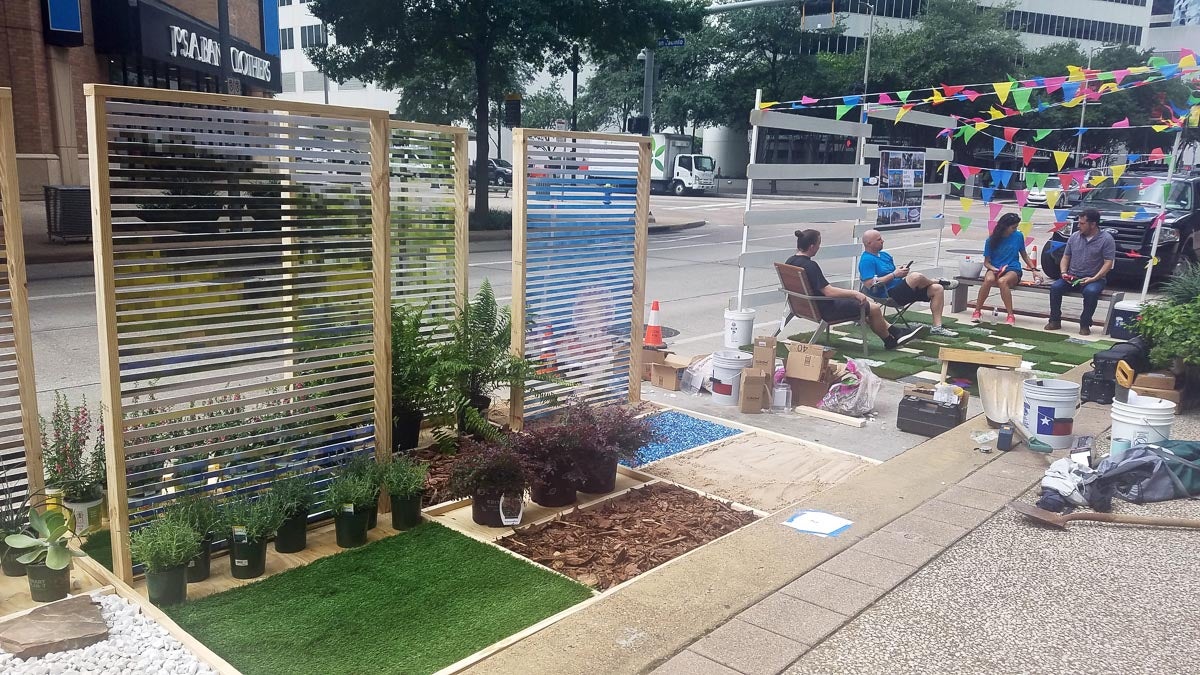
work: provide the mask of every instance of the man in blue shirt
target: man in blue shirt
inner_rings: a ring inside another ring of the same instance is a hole
[[[942,314],[945,302],[944,291],[958,286],[956,281],[932,280],[920,273],[911,271],[906,267],[897,267],[891,255],[883,251],[884,239],[878,230],[868,230],[862,237],[864,252],[859,261],[859,275],[866,293],[879,301],[889,296],[898,306],[906,306],[914,302],[927,302],[930,306],[933,323],[930,334],[953,338],[957,333],[942,326]]]
[[[1084,210],[1078,220],[1076,230],[1069,238],[1060,265],[1061,277],[1052,284],[1050,295],[1050,318],[1045,330],[1061,330],[1061,306],[1063,296],[1077,290],[1083,295],[1083,310],[1081,314],[1079,334],[1085,336],[1090,335],[1093,315],[1106,284],[1106,277],[1115,263],[1116,245],[1112,235],[1099,229],[1100,215],[1098,209],[1090,208]]]

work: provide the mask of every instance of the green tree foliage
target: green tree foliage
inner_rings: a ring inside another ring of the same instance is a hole
[[[518,63],[536,71],[545,68],[558,73],[565,71],[576,45],[589,60],[607,54],[633,54],[656,39],[700,28],[703,3],[699,0],[608,0],[599,3],[580,0],[463,0],[451,3],[420,0],[315,0],[309,5],[313,14],[329,26],[338,43],[309,48],[307,54],[319,68],[337,80],[353,77],[391,88],[399,87],[419,73],[428,72],[427,81],[470,73],[473,77],[475,129],[487,129],[495,90],[495,71],[510,72]],[[484,163],[488,157],[488,134],[477,134],[477,161]],[[488,211],[488,190],[476,190],[475,211],[481,213]]]
[[[570,102],[562,95],[559,81],[555,80],[547,87],[539,91],[524,97],[522,103],[522,125],[529,128],[551,128],[555,120],[562,119],[570,120],[572,111]]]

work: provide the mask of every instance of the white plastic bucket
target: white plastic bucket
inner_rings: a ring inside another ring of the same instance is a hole
[[[712,399],[714,403],[725,405],[738,405],[742,370],[750,366],[753,359],[752,354],[736,350],[723,350],[714,353],[712,357],[713,373],[711,385]]]
[[[726,309],[724,313],[725,325],[725,332],[724,347],[735,349],[752,344],[753,330],[755,315],[755,309],[744,309],[740,310]]]
[[[1125,403],[1114,400],[1111,408],[1112,438],[1128,439],[1133,446],[1146,443],[1155,443],[1170,439],[1171,430],[1175,417],[1176,404],[1170,401],[1154,397],[1136,395],[1136,392],[1130,392],[1129,401]]]
[[[983,254],[973,254],[964,256],[958,263],[958,272],[959,276],[969,278],[980,278],[984,269]]]
[[[1023,382],[1024,398],[1022,424],[1031,437],[1035,437],[1055,449],[1063,449],[1071,446],[1074,440],[1073,425],[1075,412],[1079,404],[1080,385],[1072,382],[1049,379],[1030,379]]]

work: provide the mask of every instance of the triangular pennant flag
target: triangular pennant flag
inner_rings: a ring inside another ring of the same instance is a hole
[[[801,104],[808,105],[812,104],[817,103],[820,99],[813,98],[808,96],[802,96],[801,101],[800,99]]]
[[[1169,64],[1161,67],[1159,70],[1164,78],[1172,78],[1179,74],[1180,68],[1178,64]]]
[[[1019,207],[1024,207],[1027,201],[1029,191],[1024,189],[1020,190],[1016,190],[1014,193],[1016,201]]]
[[[963,134],[963,138],[968,142],[972,139],[975,134],[980,130],[973,126],[966,126],[962,128]]]
[[[1047,78],[1045,80],[1046,93],[1053,93],[1060,89],[1062,85],[1066,80],[1066,77],[1059,76]]]
[[[759,104],[759,109],[767,109],[774,106],[780,104],[776,100],[771,102],[763,102]]]
[[[973,204],[974,200],[970,198],[964,197],[960,197],[960,203],[961,207],[964,212],[969,211]]]
[[[1087,153],[1084,158],[1090,161],[1093,161],[1100,158],[1104,156],[1103,153]]]
[[[906,103],[908,99],[912,92],[911,90],[903,90],[896,92],[896,94],[900,101]]]
[[[1068,80],[1070,82],[1076,82],[1083,81],[1085,77],[1084,69],[1078,66],[1068,65],[1067,68],[1069,73]]]
[[[880,94],[878,98],[878,103],[883,104],[891,104],[895,102],[887,92]]]
[[[940,173],[947,168],[949,164],[949,160],[943,160],[938,166],[934,173]]]
[[[1193,68],[1197,66],[1197,61],[1196,54],[1191,49],[1181,48],[1180,51],[1180,58],[1178,65],[1182,68]]]
[[[1096,187],[1108,180],[1108,176],[1102,175],[1095,175],[1088,179],[1091,186]]]
[[[1148,159],[1152,162],[1155,162],[1163,160],[1164,156],[1163,150],[1159,147],[1155,147],[1151,152]]]
[[[1005,113],[993,106],[989,108],[988,112],[990,120],[1000,119],[1006,116]]]
[[[846,96],[842,97],[844,104],[850,106],[856,106],[862,103],[862,96],[858,95],[854,95],[852,96]]]
[[[1062,85],[1063,99],[1065,101],[1075,99],[1080,86],[1078,82],[1067,82]]]
[[[1027,187],[1034,188],[1044,188],[1046,182],[1048,177],[1048,173],[1041,172],[1027,171],[1025,180]]]
[[[953,236],[957,236],[961,233],[964,228],[957,222],[951,224],[951,229]]]
[[[1020,146],[1024,166],[1028,166],[1030,162],[1036,153],[1037,148],[1030,146]]]
[[[916,104],[907,104],[900,107],[897,111],[896,116],[894,121],[897,125],[900,122],[904,115],[908,113],[914,106]]]
[[[943,84],[942,87],[946,96],[948,97],[955,96],[965,88],[965,85],[947,85]]]
[[[996,185],[1001,188],[1007,188],[1014,172],[1010,170],[995,169],[990,171],[993,180]]]
[[[1065,222],[1069,219],[1070,209],[1054,209],[1055,222]]]
[[[968,228],[973,221],[973,217],[962,216],[958,219],[963,228],[964,229]]]
[[[1052,130],[1050,129],[1035,129],[1034,140],[1035,142],[1040,141],[1050,134]]]
[[[1083,136],[1087,129],[1086,127],[1076,127],[1076,136],[1079,137]]]
[[[1124,172],[1126,168],[1126,165],[1111,165],[1111,170],[1114,183],[1119,181]]]
[[[1060,184],[1063,189],[1070,189],[1074,182],[1073,176],[1069,173],[1063,172],[1059,172],[1059,178]]]
[[[1141,154],[1127,154],[1127,161],[1130,163],[1135,163],[1141,158]]]
[[[1151,128],[1156,132],[1161,132],[1165,131],[1170,128],[1170,125],[1151,125]]]
[[[1058,169],[1061,171],[1069,155],[1069,153],[1065,151],[1053,151],[1053,155]]]
[[[1067,227],[1067,222],[1054,222],[1051,227],[1050,232],[1052,233],[1060,231]]]
[[[945,98],[937,88],[933,88],[931,94],[931,100],[934,105],[939,105],[945,101]]]
[[[1084,187],[1084,185],[1087,178],[1087,170],[1075,170],[1070,172],[1071,177],[1074,183],[1079,185],[1083,189],[1088,189]]]
[[[1118,85],[1130,74],[1129,70],[1122,69],[1112,71],[1113,79]]]
[[[1002,103],[1006,102],[1010,91],[1014,83],[1012,82],[998,82],[993,84],[994,90],[998,97],[1000,102]]]
[[[980,188],[982,202],[989,203],[990,204],[992,202],[996,189],[997,188],[991,187]]]
[[[1001,153],[1007,144],[1005,140],[997,137],[993,137],[993,158],[997,158]]]
[[[1003,131],[1002,131],[1005,141],[1012,143],[1019,128],[1015,127],[1002,127]]]
[[[961,164],[955,164],[956,168],[958,168],[961,173],[963,177],[964,181],[969,179],[973,174],[970,170],[971,167]]]
[[[1060,197],[1061,191],[1057,189],[1046,189],[1045,194],[1048,208],[1054,209]]]
[[[1032,242],[1032,237],[1028,236],[1031,235],[1033,223],[1027,220],[1019,223],[1018,229],[1021,233],[1026,235],[1026,247]]]
[[[970,89],[966,89],[961,92],[961,96],[972,102],[974,102],[981,94],[974,90]]]
[[[964,183],[950,182],[951,186],[956,190],[961,191],[964,189]]]
[[[840,120],[847,113],[855,106],[849,105],[836,105],[836,119]]]
[[[1031,223],[1033,214],[1035,210],[1035,207],[1029,206],[1023,206],[1020,208],[1021,214],[1021,219],[1023,223]]]
[[[1122,211],[1119,215],[1122,220],[1128,220],[1133,218],[1136,212],[1132,211]]]
[[[990,220],[996,220],[999,216],[1003,209],[1003,204],[997,203],[989,203],[989,212]]]
[[[1077,97],[1069,101],[1065,101],[1059,105],[1065,108],[1072,108],[1078,106],[1086,100],[1084,97]]]
[[[1019,88],[1012,91],[1012,98],[1018,110],[1023,112],[1029,109],[1030,107],[1029,101],[1032,90],[1027,88]]]

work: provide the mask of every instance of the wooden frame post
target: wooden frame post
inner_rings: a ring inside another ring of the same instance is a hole
[[[652,148],[649,142],[639,143],[638,154],[638,184],[636,198],[636,213],[634,251],[634,261],[631,323],[629,390],[629,401],[634,404],[641,401],[640,395],[642,379],[641,366],[644,337],[645,288],[650,190],[649,176],[652,158]]]
[[[468,154],[469,137],[466,128],[454,133],[455,191],[455,257],[456,309],[462,307],[469,297],[469,186],[470,162]],[[477,217],[484,218],[488,214],[481,214]]]
[[[526,140],[526,128],[513,129],[513,164],[512,255],[511,350],[517,356],[524,359],[525,341],[525,312],[524,301],[526,294],[526,236],[528,151]],[[515,384],[511,390],[509,405],[510,409],[510,426],[519,432],[523,425],[524,401],[524,384]],[[486,189],[486,185],[480,186],[475,189]]]
[[[371,188],[373,314],[374,334],[374,379],[375,453],[377,461],[387,461],[392,455],[391,308],[390,206],[390,130],[388,116],[381,115],[370,119]],[[379,510],[384,513],[390,511],[390,500],[381,492]]]
[[[106,96],[96,91],[96,84],[85,84],[85,103],[88,126],[88,154],[92,213],[101,393],[106,455],[107,495],[112,547],[113,572],[123,581],[129,584],[134,579],[129,546],[129,531],[124,432],[116,324],[114,271],[108,263],[113,255],[112,220],[108,206],[110,198]]]
[[[22,223],[15,146],[15,119],[13,114],[11,89],[3,88],[0,92],[0,194],[2,201],[4,247],[6,258],[17,374],[28,491],[31,496],[44,488],[44,471],[41,450],[38,410],[28,311],[28,303]]]

